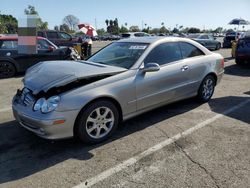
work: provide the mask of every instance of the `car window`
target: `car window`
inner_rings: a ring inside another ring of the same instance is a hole
[[[69,34],[61,32],[59,32],[58,35],[59,38],[62,39],[68,40],[72,38],[71,37]]]
[[[40,50],[48,50],[49,49],[50,43],[48,41],[40,39],[38,39],[37,44],[37,49]]]
[[[210,38],[206,35],[202,35],[198,38],[203,39],[208,39]]]
[[[144,35],[144,33],[134,33],[134,36],[137,37],[143,37]]]
[[[210,40],[214,40],[216,39],[212,36],[210,35],[208,36]]]
[[[2,40],[4,41],[0,41],[0,49],[17,49],[18,42],[16,41],[18,40]]]
[[[203,52],[199,49],[193,45],[185,42],[180,42],[180,46],[183,58],[186,58],[198,56],[205,55],[204,52]]]
[[[115,42],[106,47],[89,58],[88,61],[96,62],[97,63],[115,66],[126,68],[129,68],[134,65],[134,64],[139,58],[143,53],[148,46],[148,44],[146,43],[122,42]]]
[[[58,38],[57,32],[47,32],[47,35],[49,39],[54,39]]]
[[[164,65],[171,62],[177,61],[181,59],[182,59],[182,57],[178,43],[174,42],[170,42],[168,43],[164,43],[157,46],[151,51],[145,59],[144,62],[144,64],[151,63],[157,63],[160,65]]]
[[[121,35],[123,38],[127,38],[131,36],[129,35],[131,34],[125,33]]]

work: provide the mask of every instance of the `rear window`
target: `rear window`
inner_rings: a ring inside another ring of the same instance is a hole
[[[4,41],[0,41],[0,49],[17,49],[17,44],[18,46],[17,40],[2,40]]]
[[[126,38],[130,37],[130,34],[122,34],[121,36],[124,38]]]

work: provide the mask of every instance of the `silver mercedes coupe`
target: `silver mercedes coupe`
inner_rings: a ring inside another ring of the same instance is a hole
[[[24,86],[22,89],[17,91],[12,103],[13,113],[17,121],[25,128],[44,138],[51,139],[58,139],[72,137],[74,136],[87,143],[97,143],[103,141],[113,134],[120,122],[128,119],[155,108],[164,105],[177,101],[195,96],[202,102],[207,102],[212,97],[216,85],[221,80],[224,70],[224,60],[222,56],[212,52],[193,40],[175,37],[144,37],[140,38],[126,39],[112,43],[95,54],[86,61],[50,61],[42,62],[28,69],[23,80]]]

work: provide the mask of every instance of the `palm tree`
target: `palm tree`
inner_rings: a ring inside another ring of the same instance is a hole
[[[109,20],[107,19],[106,18],[105,22],[108,27],[109,24]]]
[[[110,20],[109,22],[110,26],[113,26],[113,22],[114,24],[113,20]]]

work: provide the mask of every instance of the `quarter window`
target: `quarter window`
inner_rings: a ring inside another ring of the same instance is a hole
[[[162,65],[182,59],[181,53],[180,50],[178,43],[172,42],[168,42],[170,43],[164,43],[159,45],[152,50],[148,55],[144,61],[145,64],[150,63],[157,63],[160,65]]]
[[[188,58],[198,56],[205,55],[202,51],[193,45],[188,43],[182,42],[180,42],[180,46],[183,58]]]

